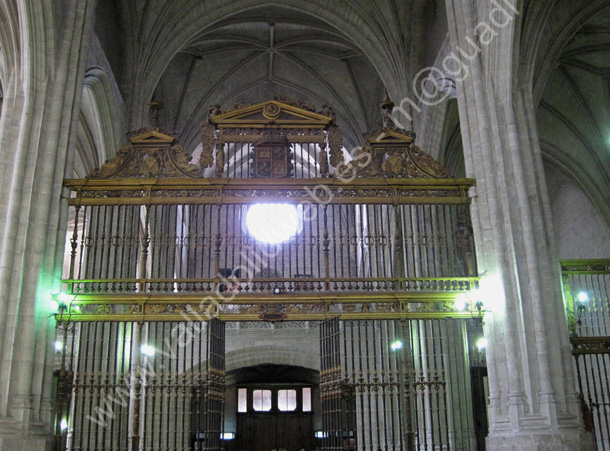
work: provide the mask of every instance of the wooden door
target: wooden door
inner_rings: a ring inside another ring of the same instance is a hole
[[[248,413],[238,415],[236,444],[238,450],[265,451],[277,450],[296,451],[303,449],[308,451],[313,449],[313,440],[314,436],[313,425],[313,416],[309,413]]]

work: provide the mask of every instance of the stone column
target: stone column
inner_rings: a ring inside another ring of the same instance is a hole
[[[50,293],[59,289],[66,216],[60,213],[62,181],[76,133],[87,51],[93,27],[95,0],[67,0],[60,5],[51,2],[5,0],[0,3],[0,15],[3,21],[12,24],[0,38],[4,59],[5,78],[9,81],[4,87],[5,99],[0,127],[0,141],[2,145],[0,229],[0,287],[2,295],[0,302],[0,449],[42,449],[50,444],[51,433],[52,345],[52,322],[47,319],[54,310]],[[61,23],[53,22],[59,16]]]
[[[456,79],[467,176],[477,178],[472,213],[483,301],[488,312],[485,319],[485,333],[489,341],[488,354],[489,386],[490,392],[488,450],[571,450],[592,448],[591,437],[584,432],[575,389],[567,328],[560,286],[558,260],[551,231],[549,204],[536,128],[531,82],[518,62],[522,14],[517,8],[515,0],[446,0],[452,52],[443,62],[443,69]]]

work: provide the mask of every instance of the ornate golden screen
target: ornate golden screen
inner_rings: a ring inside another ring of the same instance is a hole
[[[341,318],[408,318],[469,315],[455,310],[453,301],[473,289],[477,282],[470,223],[468,190],[473,183],[471,179],[452,179],[437,162],[413,145],[414,134],[388,127],[366,134],[366,145],[346,164],[340,131],[329,108],[317,114],[308,106],[272,101],[222,112],[213,107],[202,130],[203,142],[198,165],[192,163],[174,137],[158,129],[144,130],[129,139],[131,143],[87,179],[65,181],[73,193],[68,202],[71,210],[70,257],[65,266],[63,285],[73,304],[72,319],[91,320],[107,318],[167,320],[213,314],[225,320],[321,319],[338,314]],[[297,234],[281,244],[268,244],[257,241],[243,223],[250,206],[262,203],[296,204],[300,223]]]

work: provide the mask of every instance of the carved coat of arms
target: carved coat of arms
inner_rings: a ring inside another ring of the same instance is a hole
[[[290,149],[290,144],[284,133],[275,132],[266,134],[255,143],[255,153],[254,176],[262,178],[285,178],[291,176]]]

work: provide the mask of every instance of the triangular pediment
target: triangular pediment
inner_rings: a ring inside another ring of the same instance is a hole
[[[414,142],[414,137],[404,133],[398,131],[385,128],[374,133],[367,134],[367,141],[372,145],[385,145],[383,144],[391,145],[410,144]]]
[[[332,117],[317,113],[301,108],[283,103],[275,100],[269,101],[213,116],[210,118],[210,122],[220,128],[229,127],[262,127],[272,124],[281,127],[286,127],[323,128],[333,123]]]
[[[165,146],[173,144],[175,140],[175,137],[154,130],[150,130],[138,135],[131,137],[129,140],[131,144],[137,146],[142,145],[161,146]]]

